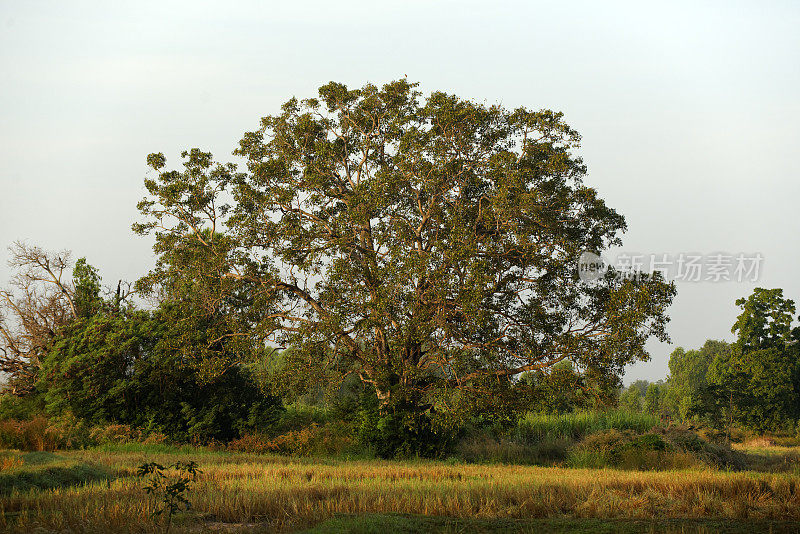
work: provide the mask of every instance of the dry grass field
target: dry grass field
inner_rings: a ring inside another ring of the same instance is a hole
[[[0,468],[0,532],[162,532],[164,523],[151,515],[156,505],[143,489],[143,480],[136,476],[136,467],[147,460],[162,463],[193,459],[203,472],[188,496],[193,508],[176,516],[171,532],[290,532],[313,528],[320,532],[383,532],[428,530],[441,532],[502,531],[619,532],[712,532],[795,531],[800,519],[800,476],[795,469],[782,472],[729,472],[706,469],[659,471],[635,471],[503,465],[481,465],[426,461],[341,460],[213,452],[195,448],[172,452],[132,447],[106,451],[5,453]]]

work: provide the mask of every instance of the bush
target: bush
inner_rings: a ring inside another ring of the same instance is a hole
[[[39,416],[27,421],[10,420],[0,421],[0,447],[28,451],[54,451],[63,443],[60,434],[50,427],[46,418]]]
[[[50,350],[43,358],[38,387],[42,389],[48,415],[59,416],[69,412],[90,425],[124,424],[149,433],[158,432],[182,442],[208,443],[215,440],[228,441],[247,433],[274,429],[282,410],[281,401],[258,383],[249,367],[228,363],[228,348],[223,344],[208,353],[208,325],[202,322],[190,325],[176,319],[175,310],[163,306],[156,312],[134,312],[118,315],[101,313],[75,321],[62,330]],[[192,348],[209,358],[194,357]]]
[[[566,464],[573,467],[611,467],[646,470],[655,469],[679,469],[704,465],[716,468],[741,469],[746,467],[745,456],[730,449],[729,445],[718,443],[710,443],[687,428],[656,428],[650,432],[641,434],[631,430],[619,430],[613,429],[602,431],[589,435],[570,449]]]
[[[162,443],[167,438],[162,434],[148,434],[126,425],[99,425],[91,426],[68,413],[61,417],[50,419],[40,416],[27,420],[10,420],[0,421],[0,448],[15,449],[26,451],[50,451],[70,449],[80,449],[106,445],[138,442],[149,443]]]
[[[413,405],[398,404],[381,408],[373,391],[362,396],[362,406],[357,421],[359,442],[380,458],[408,458],[413,457],[444,458],[453,450],[462,434],[460,429],[436,428],[431,418],[427,413],[417,411]]]
[[[328,410],[321,406],[301,403],[294,403],[286,406],[281,414],[276,426],[280,430],[284,431],[293,430],[299,430],[307,427],[313,424],[323,425],[330,419]]]
[[[590,435],[572,449],[568,458],[568,465],[575,467],[617,467],[627,469],[668,469],[686,467],[697,464],[691,456],[677,450],[660,436],[653,433],[638,435],[630,430],[620,431],[613,428]]]
[[[28,395],[22,396],[17,396],[7,391],[0,394],[0,421],[9,419],[20,420],[29,420],[45,414],[45,404],[44,399],[40,392],[36,391]]]
[[[337,424],[330,424],[323,427],[313,423],[304,429],[294,430],[272,437],[257,433],[245,435],[229,443],[227,449],[231,451],[258,453],[274,453],[298,456],[325,455],[339,455],[354,451],[355,441],[346,425]]]
[[[669,427],[660,431],[665,440],[672,444],[675,448],[683,452],[689,453],[700,462],[711,467],[738,470],[744,469],[748,466],[745,455],[732,449],[728,442],[723,440],[711,441],[684,427]]]

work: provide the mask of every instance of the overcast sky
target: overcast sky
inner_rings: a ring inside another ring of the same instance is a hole
[[[652,362],[632,366],[625,380],[665,378],[669,354],[675,346],[698,347],[708,338],[732,339],[730,328],[737,314],[733,301],[758,287],[783,287],[787,296],[800,301],[800,218],[800,5],[796,2],[664,2],[661,8],[645,7],[643,2],[555,2],[450,1],[338,2],[132,2],[126,7],[105,2],[0,2],[0,286],[9,279],[7,245],[18,238],[53,249],[67,248],[100,268],[106,282],[140,277],[154,263],[149,240],[132,235],[148,152],[164,152],[174,165],[182,148],[200,147],[227,159],[244,132],[257,128],[259,117],[276,112],[287,98],[315,96],[317,87],[333,79],[354,86],[408,77],[426,91],[441,90],[488,103],[560,110],[583,137],[581,153],[589,167],[588,183],[628,220],[625,251],[647,254],[760,252],[764,257],[758,282],[681,282],[670,313],[672,345],[651,343]]]

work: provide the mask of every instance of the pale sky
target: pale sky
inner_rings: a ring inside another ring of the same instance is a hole
[[[800,302],[800,219],[800,159],[800,4],[793,2],[670,2],[654,8],[642,2],[498,2],[446,1],[338,2],[135,2],[125,6],[102,2],[0,2],[0,286],[9,279],[7,245],[19,238],[52,249],[68,248],[100,268],[106,282],[137,279],[153,265],[150,240],[134,236],[129,227],[137,219],[136,202],[144,195],[145,155],[161,150],[174,165],[182,148],[201,147],[225,161],[245,131],[256,129],[261,116],[274,113],[287,98],[315,96],[317,87],[333,80],[356,86],[407,77],[426,91],[441,90],[488,103],[560,110],[583,137],[581,153],[589,168],[587,182],[628,219],[625,251],[660,254],[760,252],[764,258],[758,283],[679,283],[669,330],[674,344],[651,343],[652,361],[629,368],[625,381],[666,377],[668,356],[675,346],[696,348],[709,338],[732,340],[730,328],[737,314],[733,301],[758,287],[783,287],[787,296]]]

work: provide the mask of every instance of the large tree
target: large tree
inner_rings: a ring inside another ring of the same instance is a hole
[[[789,342],[797,340],[800,329],[791,327],[796,309],[794,301],[783,297],[783,289],[777,288],[773,289],[755,288],[754,292],[749,297],[737,299],[736,304],[742,310],[730,332],[737,334],[737,345],[744,352],[772,348],[783,350]]]
[[[246,170],[215,162],[210,154],[194,149],[185,153],[183,170],[167,170],[163,154],[151,154],[147,161],[157,174],[144,182],[150,194],[139,206],[147,220],[134,226],[139,233],[154,232],[161,259],[151,281],[175,272],[168,251],[189,246],[204,253],[209,270],[191,275],[218,279],[208,286],[210,301],[232,292],[247,298],[252,315],[236,324],[267,342],[290,347],[311,366],[324,362],[349,369],[374,388],[384,407],[400,402],[440,411],[467,392],[484,392],[526,371],[546,370],[566,358],[589,376],[615,381],[626,364],[648,358],[644,343],[652,336],[665,340],[666,309],[674,295],[674,286],[647,276],[619,277],[612,270],[594,283],[580,280],[575,264],[582,250],[599,252],[619,243],[626,221],[582,181],[587,169],[576,153],[581,137],[556,112],[488,106],[437,91],[424,98],[415,85],[399,79],[380,88],[370,84],[355,90],[333,82],[320,88],[318,98],[288,100],[279,114],[262,118],[260,129],[245,134],[235,154],[246,161]]]

